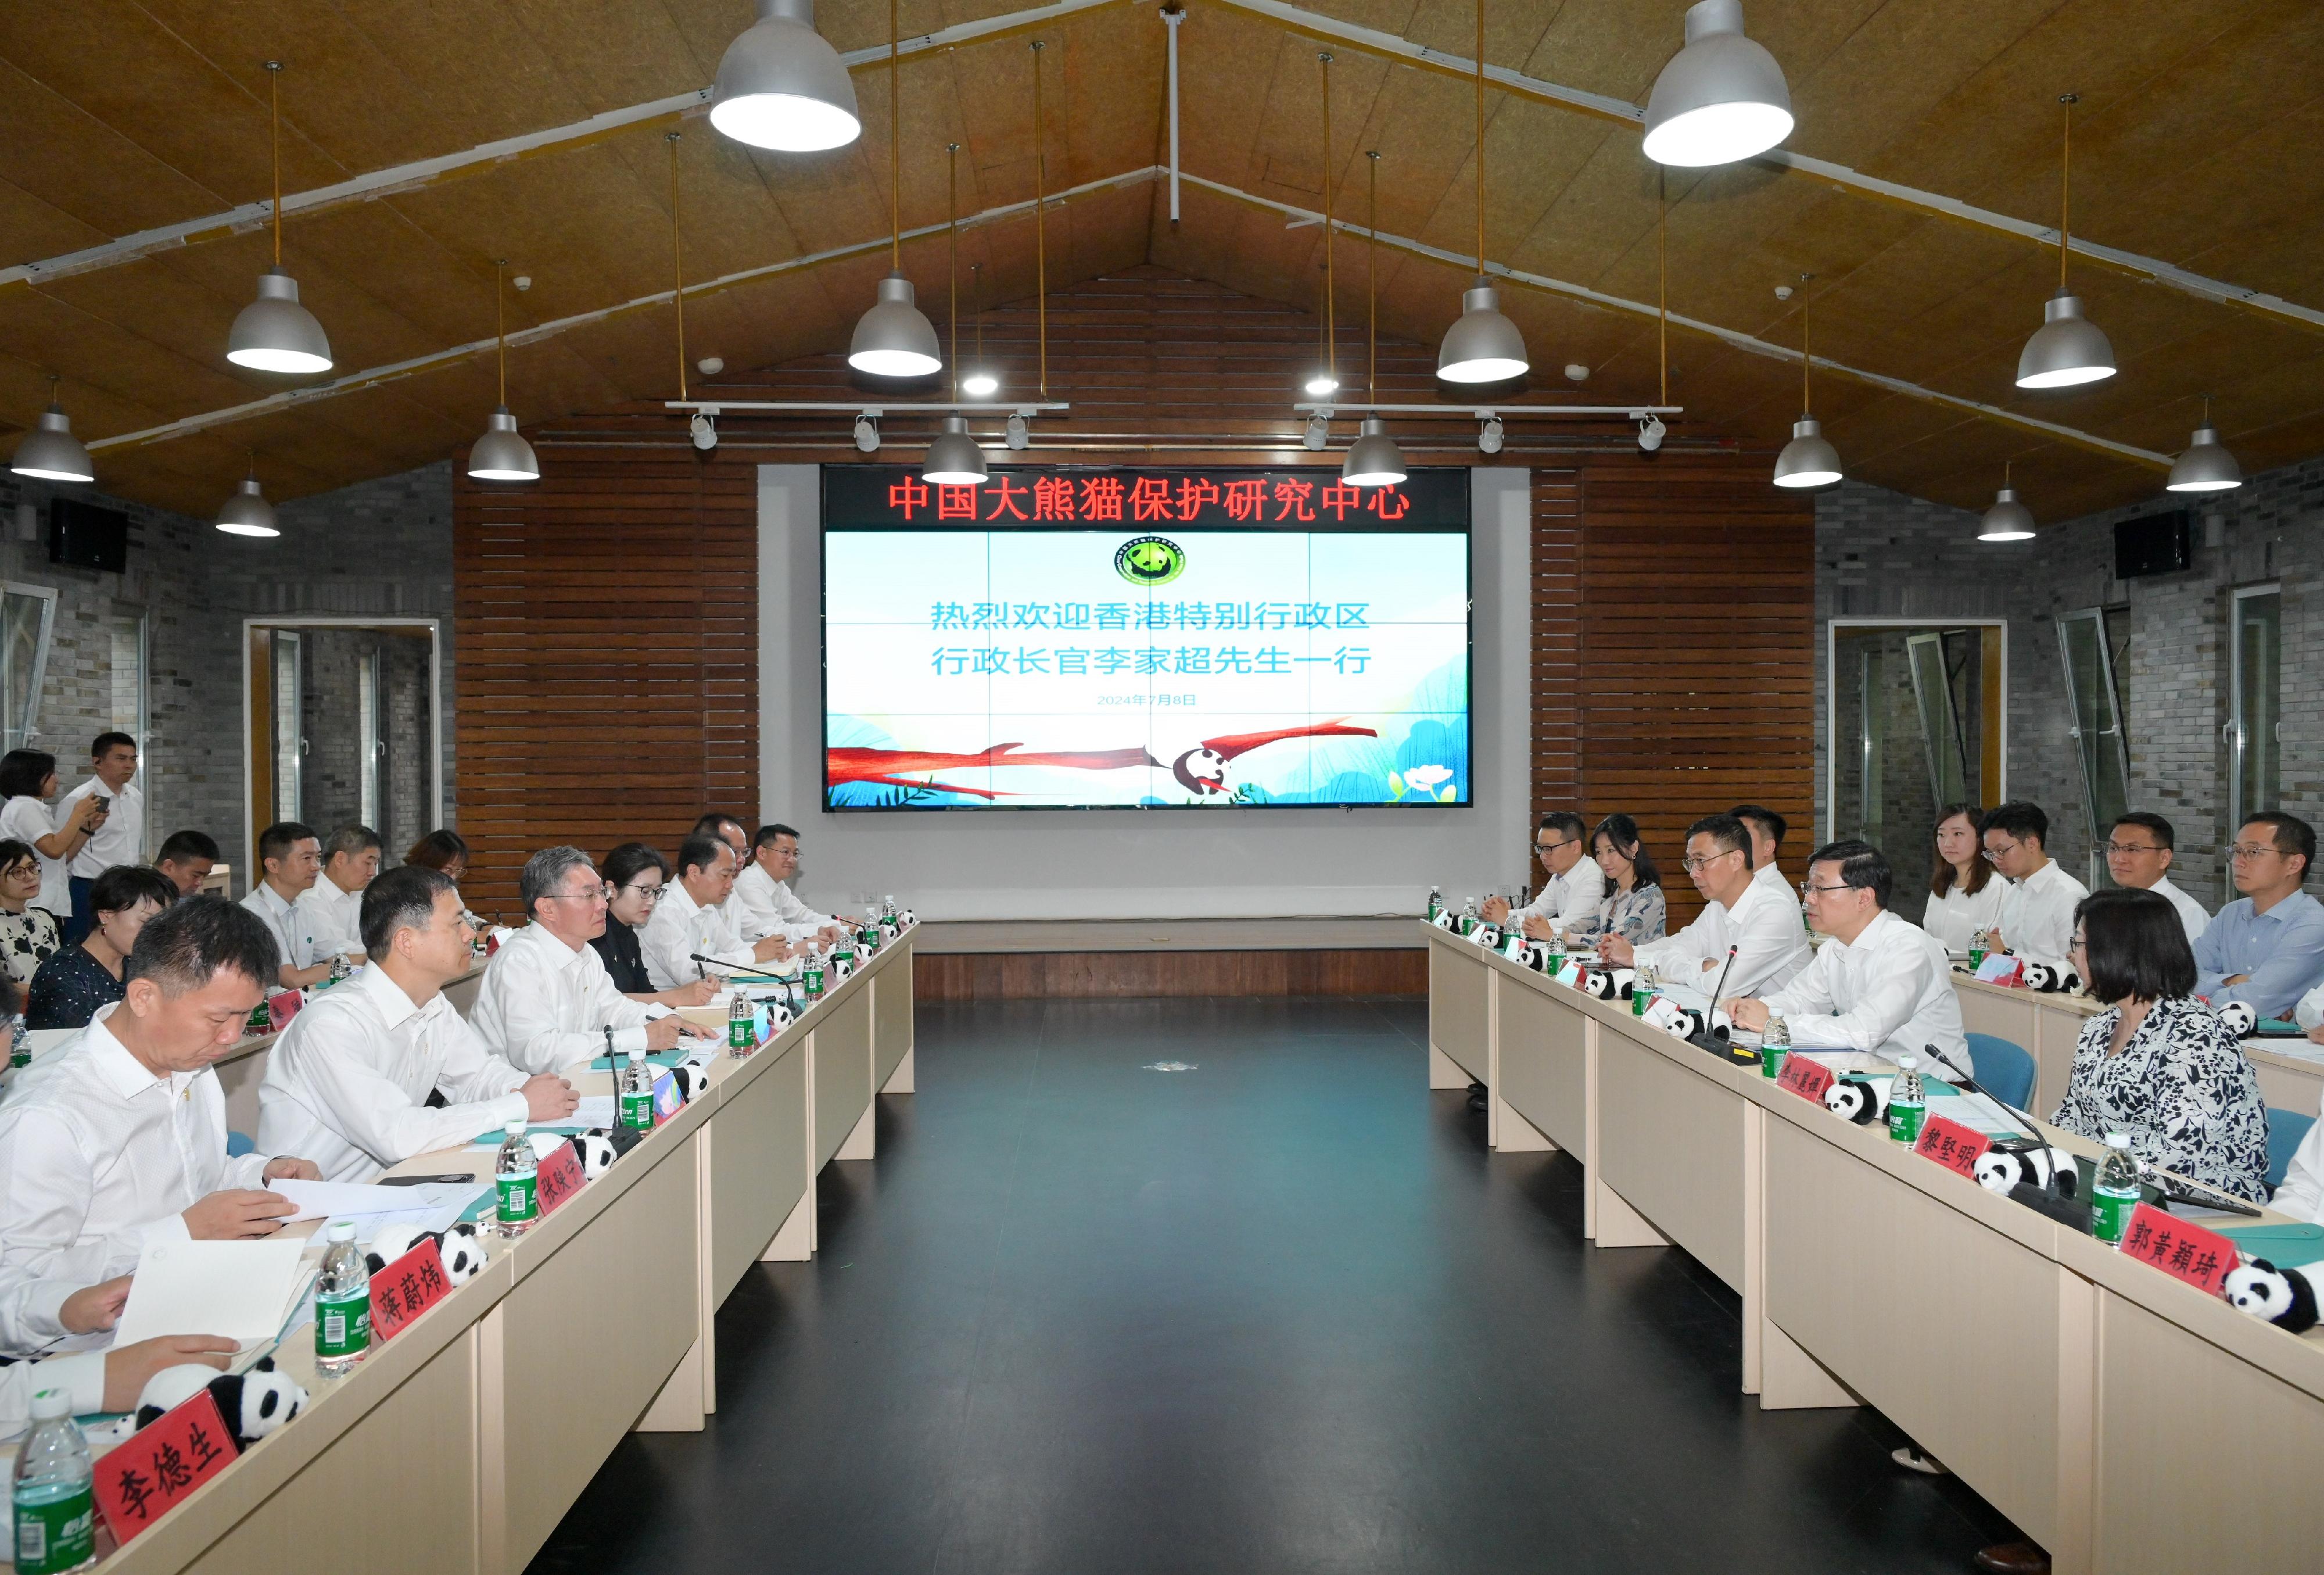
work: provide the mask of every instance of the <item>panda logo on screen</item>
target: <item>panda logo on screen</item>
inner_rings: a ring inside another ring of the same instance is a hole
[[[1161,536],[1143,536],[1126,542],[1117,551],[1114,560],[1115,570],[1127,582],[1148,588],[1161,586],[1177,579],[1187,566],[1185,550],[1174,542]]]

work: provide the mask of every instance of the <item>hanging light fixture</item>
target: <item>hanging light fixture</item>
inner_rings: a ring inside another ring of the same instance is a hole
[[[1307,378],[1303,387],[1309,396],[1320,399],[1336,392],[1341,384],[1336,374],[1335,297],[1333,266],[1333,145],[1331,129],[1330,67],[1333,58],[1328,51],[1318,53],[1322,77],[1322,120],[1323,148],[1323,199],[1324,279],[1323,326],[1325,347],[1324,366]]]
[[[683,133],[672,131],[665,135],[669,153],[669,188],[672,224],[674,283],[673,293],[680,402],[690,402],[685,338],[682,232],[680,215],[681,193],[678,157]],[[698,440],[704,412],[696,412],[689,425]],[[714,422],[711,443],[696,445],[706,449],[715,445]]]
[[[900,270],[900,110],[899,79],[899,27],[897,0],[890,0],[891,218],[891,273],[879,282],[875,304],[858,320],[847,361],[858,371],[884,377],[916,377],[934,373],[943,366],[934,327],[916,305],[913,286]]]
[[[983,452],[968,431],[965,417],[956,412],[944,416],[940,434],[930,443],[924,463],[920,478],[930,485],[982,485],[989,476]],[[958,375],[957,335],[957,258],[956,181],[958,143],[947,144],[948,162],[947,233],[948,244],[948,283],[951,300],[948,357],[955,370],[954,398],[959,398],[961,381]]]
[[[1656,163],[1683,167],[1716,166],[1751,158],[1784,141],[1795,123],[1783,71],[1769,51],[1745,34],[1741,0],[1700,0],[1685,12],[1685,46],[1662,68],[1651,93],[1646,114],[1643,152]]]
[[[2084,316],[2082,301],[2070,291],[2067,281],[2070,252],[2070,111],[2079,96],[2071,93],[2060,96],[2065,109],[2061,179],[2059,288],[2044,305],[2044,324],[2030,337],[2022,352],[2015,384],[2020,388],[2046,389],[2075,386],[2112,377],[2117,370],[2108,338]]]
[[[984,357],[981,283],[981,264],[972,263],[972,310],[975,325],[974,367],[963,376],[960,383],[960,392],[971,399],[984,399],[998,392],[1000,380],[990,369]]]
[[[2036,523],[2029,509],[2020,502],[2009,482],[2010,462],[2005,461],[2005,484],[1998,491],[1996,502],[1983,515],[1978,539],[1981,542],[2009,542],[2031,539],[2036,535]]]
[[[2210,394],[2205,394],[2202,424],[2193,432],[2190,447],[2173,462],[2165,490],[2182,493],[2207,493],[2231,490],[2240,486],[2244,479],[2239,463],[2222,443],[2210,418]]]
[[[255,450],[252,451],[250,473],[223,504],[215,522],[217,529],[226,533],[254,538],[273,538],[281,534],[272,505],[264,498],[255,471]]]
[[[94,470],[88,449],[71,432],[69,418],[55,396],[60,378],[51,374],[51,401],[39,417],[36,425],[21,439],[9,462],[11,473],[28,477],[65,483],[87,483],[94,480]]]
[[[472,479],[525,482],[540,479],[540,468],[531,446],[522,438],[506,400],[505,372],[504,293],[502,283],[507,260],[495,259],[496,350],[500,403],[488,419],[488,429],[471,449],[467,474]]]
[[[815,29],[813,0],[758,0],[758,20],[727,47],[715,77],[709,117],[716,131],[747,145],[781,152],[823,152],[853,143],[861,133],[861,119],[851,78],[836,50]]]
[[[1773,479],[1777,486],[1794,489],[1828,486],[1842,479],[1843,473],[1835,448],[1821,435],[1820,424],[1812,418],[1810,399],[1810,378],[1812,362],[1809,329],[1809,302],[1803,292],[1801,298],[1803,347],[1803,415],[1793,426],[1793,438],[1778,456]],[[1801,277],[1803,286],[1813,275],[1803,273]]]
[[[1477,0],[1474,88],[1476,138],[1478,283],[1462,294],[1463,315],[1448,329],[1440,347],[1437,375],[1446,381],[1462,384],[1497,383],[1518,376],[1528,371],[1529,362],[1520,331],[1498,308],[1498,292],[1486,280],[1485,236],[1484,17],[1483,0]]]
[[[1392,485],[1405,480],[1407,471],[1400,450],[1386,432],[1385,423],[1379,417],[1368,415],[1360,422],[1359,436],[1342,462],[1341,477],[1344,484],[1356,486]],[[1379,154],[1370,151],[1370,209],[1368,216],[1368,403],[1377,403],[1377,314],[1376,293],[1377,217],[1377,163]]]
[[[328,370],[333,363],[328,339],[318,320],[300,301],[297,283],[281,266],[281,193],[279,144],[279,78],[283,63],[270,60],[263,64],[269,75],[272,130],[273,264],[258,281],[258,298],[240,311],[230,331],[227,357],[233,364],[260,371],[306,375]]]

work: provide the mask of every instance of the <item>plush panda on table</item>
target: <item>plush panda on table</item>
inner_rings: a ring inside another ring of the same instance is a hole
[[[2049,1191],[2054,1180],[2061,1196],[2072,1197],[2079,1187],[2080,1173],[2071,1153],[2061,1148],[2018,1144],[1991,1146],[1975,1162],[1973,1178],[1988,1191],[2006,1195],[2020,1183],[2027,1183]]]
[[[571,1137],[571,1144],[581,1163],[585,1180],[595,1181],[604,1174],[619,1156],[604,1128],[595,1128]]]
[[[485,1254],[475,1225],[463,1221],[440,1233],[424,1231],[407,1225],[391,1225],[381,1228],[365,1254],[366,1270],[374,1275],[383,1272],[386,1266],[428,1242],[436,1243],[448,1283],[456,1287],[473,1278],[483,1268]],[[567,1141],[560,1136],[556,1139],[560,1146]]]
[[[905,908],[899,913],[899,926],[908,928],[918,923],[916,913],[912,909]]]
[[[682,1102],[689,1103],[707,1089],[709,1075],[703,1066],[691,1061],[683,1061],[671,1069],[670,1074],[674,1079]]]
[[[2319,1323],[2319,1301],[2310,1279],[2298,1268],[2277,1269],[2268,1260],[2255,1258],[2241,1265],[2228,1273],[2223,1286],[2225,1297],[2238,1309],[2299,1335]]]
[[[829,969],[835,982],[843,981],[852,976],[855,967],[853,958],[844,955],[835,955],[830,959]]]
[[[299,1414],[309,1400],[308,1391],[277,1370],[270,1356],[244,1374],[220,1374],[207,1366],[186,1364],[165,1368],[151,1376],[140,1395],[134,1416],[136,1428],[143,1429],[206,1387],[211,1394],[239,1451],[274,1431]]]
[[[2034,961],[2024,964],[2022,976],[2027,987],[2037,993],[2070,993],[2080,989],[2081,981],[2071,968],[2064,965]]]
[[[1480,924],[1470,938],[1473,943],[1487,950],[1498,950],[1500,945],[1502,931],[1499,927],[1489,924]]]
[[[1882,1090],[1871,1082],[1855,1079],[1839,1079],[1825,1089],[1823,1102],[1828,1109],[1858,1125],[1869,1125],[1877,1121],[1885,1112],[1886,1099]]]
[[[2218,1008],[2217,1014],[2238,1040],[2249,1038],[2256,1033],[2259,1021],[2257,1011],[2248,1003],[2234,999]]]

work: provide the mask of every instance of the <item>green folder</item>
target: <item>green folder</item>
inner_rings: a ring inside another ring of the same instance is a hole
[[[2282,1223],[2214,1228],[2236,1243],[2237,1249],[2248,1256],[2266,1258],[2278,1268],[2301,1267],[2324,1260],[2324,1225],[2307,1223]]]

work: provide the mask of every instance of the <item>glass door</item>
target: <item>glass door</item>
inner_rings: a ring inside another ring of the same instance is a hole
[[[2278,807],[2280,792],[2281,588],[2272,585],[2240,589],[2233,593],[2229,718],[2223,732],[2229,754],[2229,819],[2222,843],[2230,842],[2246,815]]]
[[[53,588],[11,583],[0,584],[0,747],[10,750],[29,746],[38,733],[38,712],[58,594]]]
[[[274,800],[272,820],[300,820],[305,748],[301,676],[302,635],[296,631],[279,630],[272,637],[272,739]]]
[[[2120,609],[2090,608],[2063,616],[2056,620],[2073,718],[2072,729],[2084,782],[2088,829],[2085,883],[2095,888],[2107,884],[2096,844],[2128,808],[2127,747],[2116,677],[2116,634],[2127,625]]]
[[[1926,633],[1909,635],[1906,647],[1915,701],[1930,772],[1933,803],[1940,805],[1969,801],[1968,755],[1961,731],[1951,667],[1948,660],[1946,634]]]

